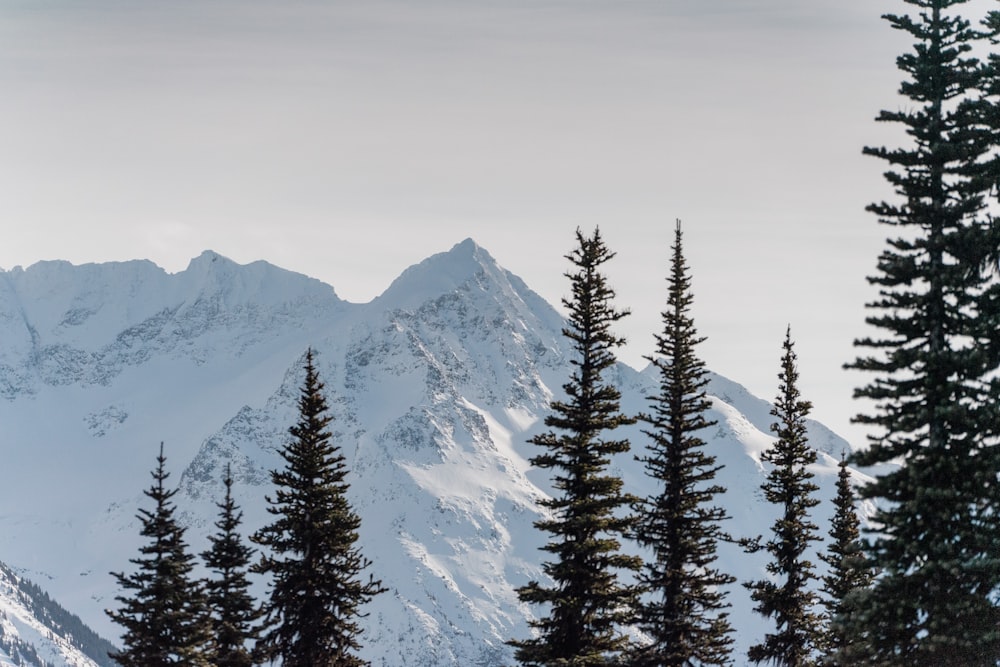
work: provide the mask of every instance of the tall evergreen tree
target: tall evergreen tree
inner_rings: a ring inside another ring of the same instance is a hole
[[[614,664],[630,647],[621,626],[632,620],[636,601],[636,588],[619,580],[620,573],[634,574],[641,567],[641,559],[621,553],[621,537],[634,526],[634,520],[625,513],[632,498],[622,492],[622,480],[607,470],[612,456],[629,451],[629,441],[608,439],[606,434],[621,425],[635,422],[619,412],[620,392],[603,377],[615,363],[614,349],[625,343],[610,327],[628,313],[612,306],[614,294],[600,268],[615,255],[606,246],[597,229],[589,238],[577,229],[578,247],[567,257],[576,269],[566,274],[572,284],[572,298],[562,301],[569,311],[568,326],[562,331],[574,348],[573,373],[564,387],[566,399],[552,402],[552,413],[544,421],[551,430],[530,441],[546,450],[530,460],[535,467],[554,470],[555,496],[539,502],[552,513],[550,518],[535,522],[536,527],[553,535],[543,549],[554,557],[542,567],[553,582],[550,587],[534,580],[517,591],[521,601],[546,606],[547,615],[531,623],[539,633],[532,639],[511,641],[518,661],[524,665],[578,667]]]
[[[773,578],[745,584],[757,605],[754,611],[775,621],[777,631],[749,649],[748,656],[753,663],[767,662],[784,667],[801,667],[814,664],[822,630],[821,617],[813,610],[818,598],[810,586],[816,578],[813,563],[805,556],[810,543],[818,540],[817,527],[809,518],[809,510],[820,502],[813,496],[819,487],[811,481],[814,476],[806,467],[816,462],[816,452],[808,447],[805,420],[811,409],[811,403],[801,399],[797,385],[798,377],[795,352],[789,328],[783,346],[779,392],[770,414],[779,420],[770,427],[778,439],[762,456],[762,460],[773,465],[762,487],[766,500],[779,506],[780,515],[773,525],[771,539],[763,545],[772,558],[765,568]]]
[[[829,533],[830,540],[825,554],[819,556],[829,567],[828,573],[822,578],[824,598],[823,603],[827,612],[827,628],[824,634],[823,646],[825,655],[824,664],[849,666],[854,663],[853,650],[841,619],[858,611],[852,607],[854,598],[851,594],[868,588],[872,584],[873,572],[867,565],[860,536],[860,522],[855,506],[856,499],[845,455],[840,462],[834,506],[834,512]]]
[[[275,521],[256,532],[250,539],[268,549],[254,569],[258,572],[271,575],[270,598],[265,604],[266,628],[258,645],[262,658],[280,658],[284,667],[358,667],[368,663],[355,655],[360,646],[362,606],[385,589],[370,574],[366,582],[360,576],[371,564],[356,545],[361,520],[348,503],[345,460],[327,428],[332,418],[327,413],[328,408],[311,349],[307,352],[304,367],[306,376],[298,399],[299,421],[289,429],[291,439],[281,453],[286,468],[271,473],[276,489],[274,498],[266,498]]]
[[[676,226],[666,311],[662,312],[663,332],[656,336],[656,354],[647,358],[659,371],[659,392],[649,398],[651,412],[638,418],[647,425],[643,432],[651,439],[647,455],[638,458],[644,463],[648,475],[659,483],[657,494],[647,498],[639,505],[636,540],[653,552],[638,578],[646,594],[639,607],[638,625],[653,641],[638,651],[632,664],[653,667],[679,667],[729,664],[732,640],[723,587],[736,580],[716,567],[718,541],[725,538],[719,523],[729,518],[724,509],[713,504],[715,495],[726,490],[713,482],[718,469],[714,457],[706,453],[699,432],[716,423],[705,418],[711,404],[705,393],[707,371],[694,348],[705,339],[698,336],[690,311],[693,298],[687,264],[683,254],[680,221]]]
[[[163,667],[169,665],[196,667],[209,665],[204,649],[208,634],[205,618],[204,592],[199,582],[190,576],[195,563],[184,539],[185,529],[176,521],[173,497],[178,491],[166,488],[165,482],[169,475],[165,468],[165,458],[161,444],[156,467],[152,473],[153,485],[143,493],[155,504],[152,510],[140,509],[138,517],[142,524],[141,535],[150,541],[140,548],[140,556],[130,560],[137,568],[133,574],[112,573],[124,593],[115,597],[121,607],[107,612],[111,619],[125,629],[123,637],[124,648],[110,657],[124,667]]]
[[[256,642],[259,637],[258,622],[262,616],[256,602],[249,592],[249,582],[247,576],[254,550],[242,542],[239,531],[242,515],[232,496],[233,481],[227,465],[225,481],[225,496],[219,507],[219,519],[215,524],[219,533],[208,537],[212,547],[201,555],[207,568],[216,575],[205,582],[211,637],[208,648],[209,661],[216,667],[248,667],[255,664],[249,645]]]
[[[867,322],[881,331],[855,343],[868,351],[850,366],[874,375],[855,395],[873,401],[874,408],[856,420],[875,428],[867,449],[857,453],[853,460],[863,466],[902,461],[902,468],[887,470],[859,492],[865,498],[881,500],[866,551],[879,575],[869,591],[859,592],[858,612],[847,619],[859,665],[995,665],[1000,658],[1000,620],[996,603],[1000,574],[1000,494],[998,490],[1000,422],[995,372],[998,362],[995,260],[1000,239],[1000,226],[986,211],[986,195],[996,183],[994,121],[996,112],[984,92],[995,75],[971,54],[998,30],[978,30],[953,10],[966,0],[905,0],[918,9],[917,15],[885,15],[890,25],[915,39],[913,50],[896,59],[906,77],[899,92],[910,101],[897,112],[883,111],[877,120],[901,124],[913,144],[905,149],[865,148],[865,153],[887,161],[890,169],[885,176],[901,200],[899,204],[879,203],[867,207],[900,236],[889,239],[870,282],[880,289]]]

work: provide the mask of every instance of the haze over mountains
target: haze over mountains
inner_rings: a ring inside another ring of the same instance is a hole
[[[268,471],[281,465],[277,454],[294,419],[303,352],[313,346],[334,418],[332,429],[351,466],[351,500],[363,520],[360,545],[388,590],[368,607],[364,654],[377,666],[503,665],[512,662],[506,639],[527,636],[532,609],[520,604],[512,589],[540,576],[544,536],[531,526],[541,515],[535,501],[549,490],[546,474],[530,469],[530,437],[541,430],[549,401],[559,394],[571,367],[560,314],[470,239],[403,272],[380,297],[361,305],[340,300],[331,286],[262,262],[240,266],[213,252],[204,252],[184,271],[171,275],[147,261],[78,266],[49,261],[0,273],[0,560],[38,584],[102,635],[115,639],[120,631],[103,614],[118,591],[109,571],[127,569],[141,542],[136,515],[162,440],[192,552],[206,549],[227,464],[233,469],[235,497],[245,512],[246,533],[265,522],[264,495],[272,493]],[[736,537],[766,534],[775,515],[762,499],[760,452],[770,444],[768,404],[728,379],[712,375],[713,425],[706,434],[710,450],[724,466],[717,480],[729,489],[722,499],[733,517],[726,527]],[[825,537],[838,459],[849,444],[814,421],[810,443],[823,453],[815,468],[824,501],[816,518]],[[738,630],[736,664],[768,627],[755,615],[740,584],[731,588],[732,617]],[[616,371],[626,413],[642,411],[654,377],[621,364]],[[722,564],[741,581],[763,577],[764,554],[745,556],[733,545],[722,545]],[[630,491],[643,496],[654,488],[630,454],[614,462]],[[633,454],[645,446],[644,435],[631,428]],[[778,370],[779,341],[768,354]]]

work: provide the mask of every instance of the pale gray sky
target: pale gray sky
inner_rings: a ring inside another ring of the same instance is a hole
[[[572,248],[574,228],[599,226],[618,258],[607,268],[620,302],[635,313],[623,328],[632,343],[623,358],[639,366],[659,325],[674,218],[683,218],[695,290],[697,325],[709,339],[700,349],[709,366],[766,398],[774,397],[783,330],[790,323],[798,345],[803,395],[815,403],[814,416],[860,443],[858,430],[848,427],[852,388],[862,379],[839,368],[854,356],[850,340],[863,333],[863,302],[874,295],[865,282],[886,235],[863,206],[891,194],[880,175],[884,165],[860,155],[863,144],[899,143],[899,132],[872,122],[880,108],[898,108],[895,58],[909,43],[878,17],[886,11],[906,11],[896,0],[312,0],[178,0],[164,4],[127,0],[0,0],[0,268],[57,258],[77,263],[146,257],[174,272],[208,247],[242,263],[261,259],[329,281],[346,300],[365,301],[378,294],[405,267],[470,236],[554,304],[567,292],[563,255]]]

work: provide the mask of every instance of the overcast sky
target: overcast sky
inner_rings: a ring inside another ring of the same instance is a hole
[[[700,350],[709,367],[773,399],[785,325],[791,324],[800,359],[801,389],[819,418],[860,445],[850,394],[864,378],[840,368],[855,355],[850,341],[864,332],[864,302],[874,295],[866,282],[887,233],[863,207],[892,194],[880,175],[885,165],[860,154],[864,144],[900,144],[900,131],[872,122],[879,109],[900,107],[895,57],[910,45],[878,16],[908,7],[896,0],[232,0],[2,0],[0,9],[0,268],[49,259],[85,262],[147,258],[174,272],[207,248],[244,263],[260,259],[322,279],[349,301],[369,301],[407,266],[470,236],[555,305],[567,291],[564,255],[573,248],[573,229],[599,227],[618,258],[606,267],[620,304],[635,313],[621,328],[631,341],[622,358],[639,367],[658,328],[675,217],[682,219],[694,285],[696,326],[709,339]]]

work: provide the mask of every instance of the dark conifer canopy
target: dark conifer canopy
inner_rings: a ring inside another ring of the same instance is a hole
[[[828,573],[823,578],[824,605],[827,611],[827,628],[824,636],[823,645],[825,656],[824,665],[840,665],[847,667],[854,662],[854,651],[849,634],[845,631],[844,619],[859,612],[853,601],[871,585],[874,574],[867,564],[860,537],[860,522],[855,506],[856,499],[845,455],[840,462],[834,505],[835,509],[829,533],[830,539],[826,553],[820,557],[829,567]]]
[[[622,480],[608,471],[612,456],[629,451],[628,441],[608,439],[606,434],[618,426],[635,421],[619,413],[620,392],[604,376],[616,362],[614,350],[625,341],[612,333],[611,326],[628,313],[612,307],[614,294],[600,268],[615,255],[606,248],[598,229],[590,238],[576,230],[578,246],[568,257],[575,269],[566,275],[571,280],[572,297],[563,301],[570,314],[564,334],[572,343],[575,353],[571,378],[563,387],[565,399],[554,402],[545,423],[551,430],[531,440],[546,451],[530,459],[533,466],[554,471],[555,496],[540,503],[552,511],[552,518],[536,522],[536,527],[553,535],[544,548],[553,558],[542,566],[553,582],[551,586],[535,581],[517,590],[521,601],[544,606],[547,615],[532,623],[538,633],[535,638],[509,642],[516,647],[516,659],[524,665],[607,665],[628,651],[629,644],[622,627],[632,620],[636,596],[635,588],[619,580],[619,573],[639,570],[640,560],[621,553],[621,537],[633,527],[633,519],[622,514],[632,499],[622,490]]]
[[[646,454],[636,458],[645,463],[646,473],[658,483],[658,493],[639,503],[636,540],[652,552],[639,577],[644,594],[638,613],[638,626],[653,641],[637,652],[632,664],[656,667],[729,664],[732,640],[723,587],[736,579],[716,567],[716,545],[725,537],[719,523],[729,518],[722,508],[713,504],[714,497],[725,490],[712,481],[720,467],[704,449],[703,430],[716,423],[705,416],[711,405],[704,391],[708,381],[706,368],[694,349],[705,339],[698,336],[690,311],[693,296],[682,244],[682,232],[678,221],[673,249],[666,309],[662,312],[663,332],[655,336],[656,354],[647,357],[659,373],[659,392],[649,397],[650,412],[640,416],[649,443]]]
[[[209,538],[212,547],[201,555],[205,565],[214,574],[205,583],[211,635],[208,651],[210,662],[217,667],[249,667],[255,663],[250,649],[259,637],[258,623],[261,613],[256,602],[250,594],[247,574],[255,550],[243,543],[239,530],[243,517],[232,495],[233,480],[227,465],[225,480],[225,498],[218,505],[220,511],[219,518],[215,525],[219,532]]]
[[[1000,438],[997,369],[1000,364],[1000,290],[994,269],[1000,243],[1000,225],[985,209],[998,178],[997,60],[985,65],[973,55],[997,34],[996,13],[984,32],[955,12],[966,0],[908,0],[916,15],[885,15],[892,28],[908,33],[915,46],[896,61],[905,78],[899,91],[909,100],[896,111],[883,111],[877,120],[899,124],[906,130],[911,145],[901,148],[865,148],[865,152],[889,163],[886,177],[900,201],[868,206],[893,232],[869,281],[880,289],[867,320],[879,333],[855,342],[865,353],[850,366],[871,375],[855,395],[872,401],[874,407],[856,420],[873,428],[868,448],[857,453],[853,460],[862,467],[903,460],[903,468],[883,473],[859,491],[863,497],[880,501],[866,553],[879,575],[870,591],[857,599],[861,612],[850,617],[848,630],[860,652],[855,665],[995,665],[1000,658],[1000,618],[995,600],[1000,580]]]
[[[762,487],[766,500],[778,506],[779,517],[773,525],[771,537],[764,546],[771,558],[766,567],[770,578],[745,584],[757,605],[754,611],[775,622],[776,632],[767,634],[764,641],[751,647],[747,655],[751,662],[773,664],[782,667],[804,667],[816,664],[816,650],[820,647],[822,627],[821,618],[814,610],[818,598],[811,585],[816,578],[813,565],[806,553],[810,543],[818,540],[818,526],[810,520],[809,511],[820,502],[813,496],[818,488],[808,467],[816,462],[816,452],[808,446],[805,420],[811,409],[811,403],[800,397],[795,351],[789,328],[783,346],[779,391],[771,413],[777,420],[770,428],[778,439],[760,458],[772,466]]]
[[[142,524],[141,535],[149,541],[140,549],[140,556],[129,561],[137,567],[133,574],[112,573],[123,592],[115,598],[120,604],[119,609],[107,611],[111,619],[125,629],[123,638],[124,649],[110,656],[123,667],[163,667],[168,665],[209,666],[205,650],[209,630],[206,625],[204,593],[199,582],[191,578],[194,560],[184,539],[185,529],[176,521],[173,497],[177,491],[166,487],[165,482],[169,475],[165,467],[166,461],[161,444],[156,467],[152,473],[153,485],[143,493],[154,503],[153,510],[140,509],[138,517]]]
[[[266,549],[254,571],[271,576],[270,598],[264,605],[267,625],[259,646],[261,658],[280,658],[284,667],[357,667],[368,664],[356,655],[360,645],[362,606],[385,589],[371,575],[364,581],[361,573],[371,565],[356,546],[361,521],[347,500],[346,462],[327,428],[331,420],[323,390],[315,367],[313,351],[307,351],[304,365],[305,379],[299,396],[299,422],[288,430],[292,438],[281,452],[286,468],[271,473],[276,495],[267,499],[274,521],[254,534],[252,540]]]

